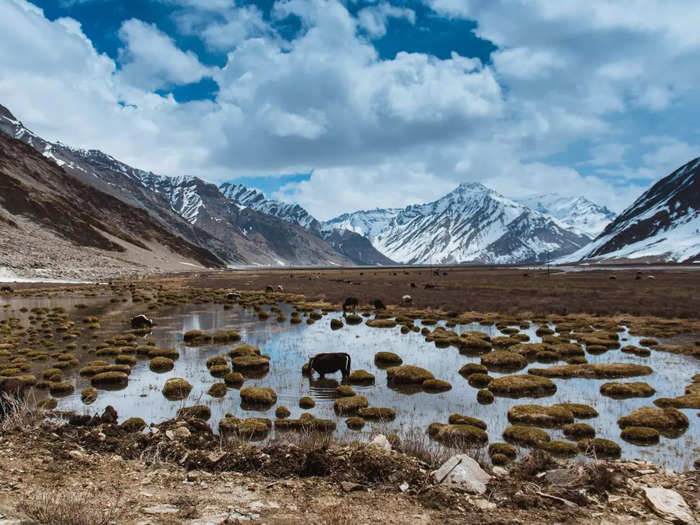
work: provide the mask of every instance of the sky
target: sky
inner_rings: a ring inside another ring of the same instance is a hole
[[[691,0],[277,0],[0,0],[0,99],[26,126],[48,139],[79,147],[100,149],[133,166],[166,175],[195,175],[212,182],[236,181],[261,189],[269,196],[299,203],[321,220],[359,209],[403,206],[437,199],[462,182],[480,182],[511,198],[545,192],[584,196],[619,212],[657,180],[700,154],[700,89],[700,1]]]

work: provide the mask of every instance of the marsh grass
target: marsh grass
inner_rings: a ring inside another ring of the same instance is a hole
[[[36,493],[24,496],[17,506],[19,510],[38,523],[57,525],[107,525],[116,521],[122,514],[120,502],[116,502],[111,506],[101,508],[96,504],[94,495],[78,492],[72,489],[46,489]]]
[[[35,396],[31,393],[19,398],[1,393],[0,405],[3,407],[0,410],[0,433],[4,433],[27,428],[32,426],[38,422],[43,418],[43,411],[37,407]]]

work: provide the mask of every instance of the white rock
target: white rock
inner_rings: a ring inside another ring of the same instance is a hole
[[[694,524],[695,520],[688,505],[679,493],[673,490],[667,489],[660,487],[645,487],[644,490],[645,497],[652,509],[666,519],[676,522],[687,524]]]
[[[504,477],[508,476],[508,472],[505,468],[498,466],[494,467],[493,467],[492,471],[494,476],[500,477]]]
[[[479,465],[475,460],[464,454],[458,454],[450,458],[438,469],[430,473],[436,481],[471,493],[482,494],[486,493],[486,486],[491,477]]]
[[[163,505],[158,505],[144,508],[143,511],[146,514],[152,515],[156,515],[175,514],[179,512],[179,508],[177,506],[170,504],[161,504]]]
[[[401,492],[405,492],[409,489],[409,485],[407,482],[403,482],[403,483],[399,485],[399,490],[400,488]]]
[[[376,446],[384,450],[391,451],[392,447],[386,436],[382,434],[378,434],[370,443],[370,445]]]

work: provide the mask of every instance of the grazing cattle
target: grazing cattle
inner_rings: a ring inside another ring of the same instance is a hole
[[[266,292],[273,292],[274,290],[272,286],[268,285],[267,287],[266,285]]]
[[[411,282],[410,285],[411,288],[416,288],[416,284],[413,282]]]
[[[310,376],[312,378],[314,370],[320,374],[322,379],[326,373],[333,373],[340,370],[344,378],[350,374],[351,364],[351,358],[349,354],[345,353],[321,353],[310,358],[308,367]]]
[[[343,304],[343,310],[346,311],[351,310],[355,310],[358,306],[359,302],[357,298],[353,297],[347,297]]]
[[[373,301],[374,308],[377,310],[385,310],[386,308],[385,304],[381,301],[381,300],[377,299]]]
[[[238,293],[229,293],[226,295],[226,299],[229,300],[239,300],[241,299],[241,295]]]
[[[412,297],[409,295],[406,295],[402,296],[402,303],[405,304],[411,304],[412,302]]]
[[[12,287],[8,286],[2,286],[0,289],[0,293],[12,293],[13,291]]]
[[[145,315],[141,314],[136,316],[131,319],[131,329],[142,329],[151,328],[153,325],[153,321]]]
[[[277,289],[279,292],[283,292],[284,290],[283,286],[280,284],[281,285],[277,285]]]

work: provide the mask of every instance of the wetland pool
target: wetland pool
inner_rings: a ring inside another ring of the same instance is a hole
[[[78,375],[79,367],[94,359],[114,360],[79,349],[73,351],[81,364],[65,372],[65,380],[73,382],[76,391],[58,400],[58,409],[94,414],[100,413],[110,404],[117,410],[120,422],[132,417],[141,417],[148,423],[156,423],[175,417],[181,407],[203,404],[211,407],[211,427],[216,431],[219,421],[226,413],[238,418],[259,417],[274,419],[276,406],[286,405],[295,419],[305,412],[337,422],[336,437],[351,439],[371,439],[377,432],[404,435],[416,429],[424,433],[432,422],[447,423],[449,415],[457,413],[481,419],[487,424],[489,443],[502,442],[504,430],[509,426],[507,411],[515,405],[530,404],[581,403],[594,407],[600,414],[595,418],[575,421],[593,425],[597,437],[613,440],[621,446],[623,458],[642,458],[676,470],[689,470],[700,454],[700,418],[696,409],[681,409],[690,422],[687,431],[673,440],[662,436],[658,445],[638,446],[621,439],[617,419],[640,407],[652,406],[655,398],[680,396],[700,368],[698,360],[686,355],[652,351],[650,357],[641,357],[612,349],[600,354],[585,353],[589,363],[633,363],[651,366],[653,372],[649,375],[624,379],[552,379],[558,388],[553,395],[535,399],[528,397],[516,399],[496,396],[492,404],[479,404],[476,399],[477,391],[458,371],[464,364],[481,362],[480,356],[465,356],[455,347],[439,348],[419,332],[401,333],[400,327],[374,328],[364,323],[331,330],[330,319],[343,317],[341,312],[330,312],[314,323],[289,324],[289,315],[293,308],[281,302],[278,306],[288,320],[282,323],[275,321],[276,313],[262,322],[252,309],[209,303],[174,307],[152,314],[156,324],[150,334],[139,337],[161,348],[173,348],[180,352],[172,370],[162,373],[151,372],[148,359],[140,358],[132,367],[127,388],[114,391],[100,390],[96,400],[88,406],[81,401],[81,390],[90,386],[90,378]],[[333,409],[340,373],[326,375],[326,381],[311,380],[300,372],[310,356],[321,352],[348,352],[352,357],[352,370],[363,369],[375,375],[375,384],[367,386],[352,385],[357,394],[366,396],[370,407],[389,407],[397,412],[393,422],[367,423],[361,431],[351,431]],[[270,370],[263,377],[247,378],[243,386],[270,387],[277,393],[277,403],[267,409],[243,410],[238,388],[228,388],[223,399],[207,395],[210,386],[223,380],[212,377],[205,364],[210,357],[223,356],[240,344],[256,345],[270,358]],[[57,299],[13,299],[9,300],[10,308],[0,309],[0,319],[15,316],[26,322],[28,313],[18,313],[20,305],[29,308],[63,306],[75,320],[96,311],[100,313],[101,336],[127,332],[126,313],[138,311],[139,305],[115,305],[97,300],[65,302]],[[397,353],[405,364],[423,367],[452,385],[451,390],[440,393],[415,392],[410,394],[391,388],[387,382],[387,371],[375,365],[374,356],[379,350]],[[617,400],[600,394],[600,384],[610,381],[624,382],[645,381],[657,391],[652,397]],[[187,346],[182,335],[189,330],[202,330],[209,333],[232,330],[240,334],[241,342],[220,345]],[[193,387],[188,397],[180,401],[168,401],[161,392],[166,380],[175,377],[185,378]],[[496,326],[471,323],[448,328],[458,333],[474,330],[485,332],[493,338],[505,335]],[[535,322],[517,331],[530,337],[529,343],[541,342]],[[640,345],[640,338],[625,331],[619,333],[621,345]],[[299,398],[310,395],[317,404],[307,411],[299,407]],[[529,368],[544,368],[553,365],[530,361],[527,367],[511,374],[526,374]],[[568,441],[560,429],[545,429],[553,440]],[[31,371],[37,376],[51,364],[44,362]],[[77,303],[88,303],[88,309],[71,310]],[[75,342],[92,344],[86,334]],[[494,378],[509,374],[489,371]],[[415,325],[423,329],[421,321],[416,319]],[[431,330],[446,323],[439,321]]]

